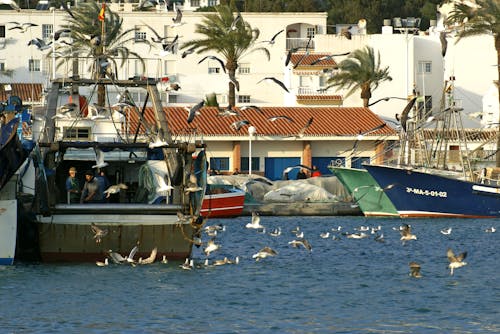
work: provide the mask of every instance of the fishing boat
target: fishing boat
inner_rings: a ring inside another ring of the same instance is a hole
[[[402,153],[407,157],[412,156],[420,157],[420,164],[410,163],[401,156],[401,163],[395,166],[381,165],[368,165],[364,166],[393,204],[401,217],[448,217],[483,218],[500,217],[500,169],[477,164],[471,157],[472,152],[483,147],[484,143],[474,150],[469,150],[469,139],[462,123],[460,113],[463,109],[458,107],[453,95],[453,79],[445,87],[443,97],[443,109],[438,113],[424,117],[428,121],[421,122],[417,120],[415,129],[408,128],[408,132],[412,132],[413,141],[408,141],[400,147],[408,149]],[[435,121],[435,127],[429,131],[417,128],[430,121]],[[489,141],[497,139],[497,132]]]
[[[36,215],[37,235],[41,260],[46,262],[63,261],[100,261],[111,252],[127,254],[137,245],[136,261],[139,257],[147,258],[155,247],[159,257],[164,256],[169,259],[185,259],[191,255],[193,237],[201,227],[200,211],[206,185],[206,161],[204,144],[194,136],[174,140],[168,125],[168,119],[163,109],[155,78],[134,78],[127,80],[113,80],[105,78],[94,80],[73,77],[54,79],[48,92],[46,107],[34,111],[33,132],[37,142],[32,155],[33,167],[23,180],[23,186],[34,189],[33,211]],[[107,196],[90,201],[84,195],[75,204],[65,187],[65,183],[71,166],[76,170],[81,189],[84,183],[83,173],[95,175],[104,169],[112,186],[106,189]],[[105,106],[91,104],[100,86],[106,90],[118,89],[118,102]],[[137,90],[146,97],[141,106],[132,96]]]
[[[205,217],[216,218],[227,218],[241,216],[244,206],[246,192],[231,185],[218,185],[208,184],[203,201],[201,211],[201,215]]]
[[[16,96],[11,96],[4,102],[0,103],[2,122],[0,130],[0,265],[12,265],[15,259],[17,232],[17,211],[18,203],[16,197],[16,185],[17,177],[16,173],[26,160],[32,147],[31,142],[28,140],[23,143],[22,136],[22,120],[21,116],[24,110],[22,100]]]
[[[383,190],[368,172],[364,169],[329,166],[330,170],[351,194],[353,198],[355,205],[359,207],[365,216],[398,216],[399,214],[394,206]]]
[[[485,218],[500,217],[500,186],[497,181],[493,184],[473,182],[435,173],[414,170],[407,168],[378,165],[366,165],[365,167],[384,191],[396,208],[401,218],[418,217],[451,217],[474,218]]]

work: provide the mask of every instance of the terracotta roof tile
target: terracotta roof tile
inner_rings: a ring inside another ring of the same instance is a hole
[[[313,94],[311,95],[297,95],[296,98],[298,100],[309,100],[328,101],[342,101],[343,99],[342,95],[325,95],[317,94]]]
[[[174,134],[188,133],[190,128],[207,137],[214,136],[248,136],[248,125],[243,126],[238,133],[230,126],[233,122],[245,119],[257,129],[256,136],[296,136],[312,116],[313,122],[305,132],[305,136],[319,137],[332,136],[355,136],[361,132],[367,131],[383,124],[382,120],[367,108],[357,107],[262,107],[263,114],[253,110],[240,111],[239,108],[235,108],[240,115],[223,117],[218,115],[219,111],[217,107],[205,107],[200,110],[200,115],[196,116],[191,124],[187,124],[187,110],[183,107],[164,107],[168,123]],[[387,126],[369,134],[372,135],[398,135],[391,127]],[[147,107],[145,117],[148,123],[153,124],[153,109]],[[282,119],[270,121],[270,117],[279,115],[290,117],[293,122]],[[132,113],[131,121],[132,129],[136,129],[137,116]]]
[[[34,84],[26,83],[0,83],[0,100],[3,101],[7,100],[9,94],[20,97],[23,103],[36,102],[40,102],[42,98],[42,84],[38,83],[32,83]],[[11,85],[10,86],[12,90],[7,93],[5,89],[7,85]]]

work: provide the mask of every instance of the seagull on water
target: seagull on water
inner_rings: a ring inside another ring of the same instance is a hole
[[[267,257],[276,256],[278,253],[270,247],[267,246],[263,248],[256,253],[252,255],[252,258],[254,258],[256,262]]]
[[[447,257],[450,263],[447,268],[450,268],[450,275],[453,275],[455,269],[459,268],[466,265],[467,263],[463,261],[466,257],[468,252],[464,252],[456,256],[450,248],[447,251]]]
[[[487,228],[484,230],[486,233],[494,233],[496,232],[496,228],[492,226],[493,227]]]
[[[320,236],[321,238],[326,239],[330,237],[330,233],[328,232],[323,232],[325,233],[321,233]]]
[[[106,198],[109,198],[111,194],[115,194],[121,192],[119,191],[128,189],[128,187],[126,184],[120,183],[119,184],[113,185],[106,189],[103,193],[106,194]]]
[[[108,253],[109,256],[114,263],[119,264],[123,264],[125,261],[126,263],[126,258],[124,257],[120,254],[111,250],[109,250]]]
[[[409,263],[410,271],[409,276],[416,278],[421,278],[422,276],[420,272],[421,266],[416,262],[413,261]]]
[[[108,230],[99,228],[95,223],[91,223],[91,229],[94,234],[94,239],[96,239],[96,244],[100,244],[101,242],[102,237],[106,236],[108,234]]]
[[[186,258],[185,262],[181,265],[180,264],[180,268],[184,269],[185,270],[192,270],[194,267],[194,260],[192,259]]]
[[[440,230],[440,233],[444,235],[450,235],[452,231],[452,227],[448,227],[448,228]]]
[[[375,241],[379,242],[384,243],[385,241],[383,233],[379,234],[381,235],[376,235],[374,239]]]
[[[276,228],[268,234],[274,237],[280,236],[281,234],[281,228],[280,227]]]
[[[369,235],[363,232],[358,232],[360,233],[349,233],[345,236],[348,238],[353,239],[361,239],[368,238],[369,236]]]
[[[99,266],[107,266],[109,265],[109,261],[107,257],[106,257],[104,261],[105,262],[100,261],[96,261],[96,265]]]

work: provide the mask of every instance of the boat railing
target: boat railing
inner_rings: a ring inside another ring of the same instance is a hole
[[[84,204],[56,204],[52,213],[55,214],[75,214],[79,213],[81,214],[85,213],[100,214],[138,214],[147,215],[176,213],[183,210],[183,206],[175,204],[157,204],[113,203],[86,203]]]

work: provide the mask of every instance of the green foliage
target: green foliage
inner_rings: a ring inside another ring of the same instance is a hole
[[[341,89],[350,89],[345,96],[347,97],[353,94],[356,90],[360,89],[365,108],[367,107],[371,96],[371,92],[377,88],[382,81],[390,81],[393,79],[389,74],[389,67],[380,68],[380,53],[376,58],[373,48],[366,46],[365,48],[356,50],[350,54],[347,58],[342,61],[338,65],[340,72],[332,76],[328,81],[329,86],[335,86]]]
[[[268,60],[271,57],[268,49],[264,47],[254,47],[260,33],[258,29],[254,28],[242,18],[237,22],[234,30],[231,30],[231,26],[236,16],[228,5],[220,5],[215,7],[216,13],[209,13],[204,16],[201,23],[196,24],[194,31],[202,37],[190,40],[182,45],[180,49],[186,49],[194,47],[197,54],[204,53],[215,53],[224,59],[226,68],[230,76],[234,77],[240,59],[249,53],[258,51],[264,53]],[[233,84],[229,82],[229,103],[235,106],[235,88]]]

